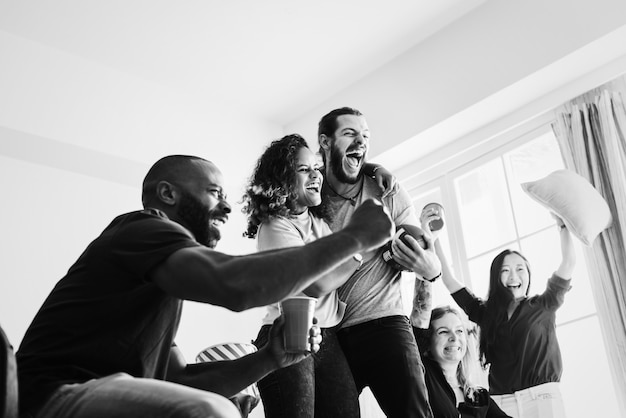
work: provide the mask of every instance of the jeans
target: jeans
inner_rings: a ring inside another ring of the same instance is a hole
[[[28,415],[22,418],[134,418],[138,417],[167,418],[240,418],[240,413],[231,401],[217,394],[169,382],[154,379],[134,378],[122,372],[113,375],[79,384],[66,384],[57,389],[36,415]]]
[[[347,418],[360,417],[358,394],[349,367],[338,343],[334,329],[322,329],[322,341],[319,351],[309,356],[300,362],[285,368],[277,370],[268,375],[257,383],[264,408],[266,418]],[[254,344],[260,348],[267,344],[270,326],[266,325],[262,327]]]
[[[337,334],[342,348],[352,371],[359,394],[368,385],[379,405],[387,417],[402,418],[429,418],[433,416],[428,400],[428,396],[424,378],[424,369],[409,321],[406,316],[388,316],[341,329]]]

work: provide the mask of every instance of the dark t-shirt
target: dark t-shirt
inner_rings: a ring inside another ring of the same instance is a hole
[[[430,406],[433,412],[433,418],[459,418],[460,414],[463,418],[467,417],[488,418],[511,418],[505,414],[491,398],[489,398],[487,404],[482,406],[472,406],[464,404],[461,408],[463,412],[462,414],[457,407],[455,394],[452,387],[448,383],[438,363],[423,353],[428,350],[429,343],[427,335],[427,330],[415,327],[412,328],[420,350],[423,364],[425,368],[425,380],[428,392]]]
[[[542,294],[527,298],[520,303],[509,320],[496,330],[496,345],[487,354],[487,361],[490,365],[489,378],[490,390],[491,394],[511,394],[517,391],[541,384],[560,381],[562,373],[562,362],[560,350],[556,335],[555,315],[557,309],[564,303],[564,295],[570,288],[570,281],[554,275],[547,282],[546,289]],[[475,296],[465,287],[451,295],[457,303],[465,311],[470,319],[482,327],[486,311],[485,302]]]
[[[164,379],[170,351],[180,318],[182,301],[166,294],[149,280],[149,274],[156,266],[177,250],[188,247],[199,246],[190,232],[177,223],[171,221],[160,211],[148,209],[119,216],[91,243],[68,272],[56,285],[45,301],[29,327],[16,354],[20,396],[20,407],[23,411],[38,408],[54,390],[63,384],[83,382],[123,371],[133,376]]]

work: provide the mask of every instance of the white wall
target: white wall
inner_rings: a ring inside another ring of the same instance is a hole
[[[226,174],[231,201],[235,202],[258,154],[270,140],[283,134],[283,128],[238,111],[233,105],[168,89],[14,36],[0,31],[0,188],[5,192],[0,220],[0,322],[14,345],[18,345],[28,324],[44,297],[92,238],[118,213],[139,208],[139,186],[146,169],[155,159],[170,153],[193,153],[215,161]],[[620,0],[527,0],[521,1],[491,0],[441,32],[321,104],[312,103],[312,110],[284,128],[284,132],[299,132],[313,142],[319,116],[337,106],[350,105],[364,110],[373,133],[371,156],[380,157],[392,168],[407,166],[450,141],[462,139],[464,135],[520,109],[558,86],[625,54],[626,1]],[[190,361],[200,349],[213,343],[254,339],[259,326],[260,309],[236,314],[217,308],[187,303],[177,341]],[[253,243],[240,237],[245,223],[237,204],[218,250],[239,254],[253,251]],[[569,65],[546,78],[537,77],[560,61]],[[588,51],[580,67],[567,59],[581,50]],[[532,78],[532,89],[519,86]],[[537,109],[516,117],[528,119]],[[476,107],[490,100],[490,107]]]
[[[0,31],[0,190],[4,191],[0,229],[2,236],[0,243],[0,322],[14,345],[18,346],[28,325],[44,298],[92,239],[118,214],[140,208],[140,184],[149,166],[160,157],[174,153],[196,154],[216,162],[224,172],[232,202],[236,202],[263,146],[283,134],[280,127],[243,113],[228,103],[212,102],[210,98],[196,97],[159,86],[17,37]],[[228,340],[247,341],[254,338],[259,327],[261,312],[257,310],[237,314],[218,308],[191,304],[185,308],[179,338],[181,348],[190,361],[203,347]],[[218,250],[238,254],[254,251],[253,241],[242,237],[245,224],[239,205],[234,204],[234,210]]]
[[[372,134],[370,156],[376,157],[391,150],[390,156],[381,161],[393,168],[402,166],[462,136],[511,112],[551,90],[617,57],[626,53],[626,38],[623,29],[626,24],[626,3],[622,0],[600,0],[596,2],[581,0],[490,0],[363,79],[358,80],[288,125],[285,130],[301,133],[314,142],[316,137],[316,125],[322,115],[334,108],[347,105],[358,108],[366,115]],[[574,62],[569,61],[556,72],[550,67],[582,49],[587,49],[585,56]],[[463,118],[455,117],[494,97],[499,99]],[[618,31],[619,41],[596,43]],[[438,127],[437,135],[422,139],[418,135]],[[506,96],[501,93],[525,81],[530,81]],[[540,76],[548,72],[549,78]]]

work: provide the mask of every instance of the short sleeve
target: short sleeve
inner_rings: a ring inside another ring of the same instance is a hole
[[[262,223],[260,226],[257,235],[257,248],[259,251],[263,251],[304,245],[305,243],[301,233],[288,219],[281,217]]]
[[[103,255],[113,257],[112,263],[120,263],[129,272],[133,275],[148,280],[149,273],[159,264],[166,260],[169,256],[180,249],[200,246],[191,233],[179,224],[161,216],[144,212],[138,212],[123,219],[120,224],[115,227],[115,233],[111,235],[111,242],[109,243],[110,255],[105,251]],[[106,242],[101,242],[97,245],[106,245]]]

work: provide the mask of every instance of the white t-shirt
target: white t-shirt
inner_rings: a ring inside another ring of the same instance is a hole
[[[257,250],[262,251],[304,245],[317,239],[332,233],[327,223],[323,220],[310,214],[308,210],[301,214],[289,217],[279,217],[263,223],[259,227],[257,235]],[[345,303],[341,302],[336,291],[332,291],[328,294],[318,298],[315,315],[321,328],[329,328],[338,324],[343,317],[346,307]],[[263,320],[263,324],[272,324],[280,314],[278,303],[267,306],[267,313]]]

